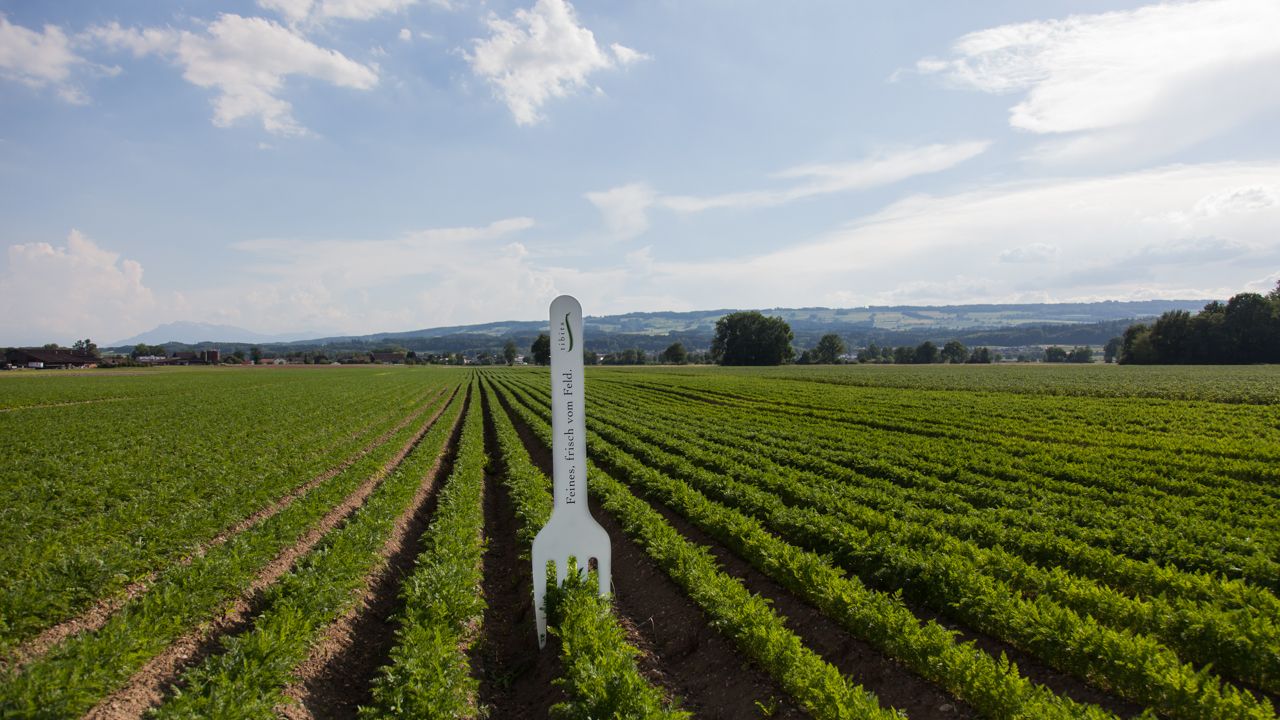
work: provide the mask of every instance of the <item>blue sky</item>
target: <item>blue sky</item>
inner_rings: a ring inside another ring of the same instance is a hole
[[[1110,2],[732,2],[728,0],[571,3],[560,0],[273,0],[85,3],[0,0],[0,298],[0,345],[92,338],[109,342],[176,319],[229,324],[260,332],[360,333],[543,316],[552,296],[577,294],[588,314],[701,308],[1213,297],[1273,287],[1280,277],[1280,9],[1275,0],[1220,0],[1157,4]]]

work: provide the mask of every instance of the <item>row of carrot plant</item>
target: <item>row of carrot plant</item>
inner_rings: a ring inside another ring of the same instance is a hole
[[[1219,673],[1271,691],[1280,690],[1280,629],[1269,615],[1166,594],[1135,598],[1092,578],[1077,577],[1059,567],[1040,567],[1011,552],[999,542],[982,545],[946,533],[955,513],[914,511],[910,506],[897,515],[878,510],[883,494],[865,492],[861,485],[775,463],[754,443],[749,445],[730,431],[704,425],[692,426],[660,416],[661,406],[604,400],[596,412],[606,425],[601,432],[620,431],[635,440],[681,455],[704,471],[747,480],[776,494],[786,502],[833,514],[860,527],[875,530],[892,547],[896,544],[959,557],[985,575],[1010,585],[1025,596],[1046,596],[1112,627],[1152,635],[1176,649],[1182,658],[1214,666]],[[801,453],[786,450],[774,452],[794,461]],[[991,524],[989,532],[999,533],[1000,527]],[[1253,597],[1267,597],[1266,593],[1254,592]]]
[[[149,590],[127,602],[98,629],[72,636],[31,663],[7,668],[0,676],[0,707],[11,717],[56,718],[81,715],[124,684],[140,668],[182,636],[213,620],[231,601],[245,593],[261,570],[274,558],[293,544],[363,482],[380,477],[393,457],[413,445],[427,430],[438,409],[450,396],[443,392],[413,416],[418,420],[397,430],[385,443],[360,456],[354,463],[266,520],[230,537],[227,542],[193,558],[190,563],[175,563],[162,570]]]
[[[553,567],[548,569],[546,605],[549,631],[560,639],[562,675],[558,680],[569,698],[556,708],[557,715],[572,718],[626,718],[638,720],[681,720],[688,715],[665,699],[662,692],[644,679],[636,665],[638,650],[628,642],[612,611],[611,600],[598,596],[598,580],[585,574],[568,573],[564,585],[557,589]],[[491,386],[486,393],[504,477],[519,525],[518,536],[526,555],[533,539],[549,518],[553,503],[549,479],[533,465],[511,421],[499,407]]]
[[[316,374],[233,373],[228,375],[209,374],[144,378],[170,387],[168,391],[117,402],[28,409],[0,413],[0,660],[15,646],[185,555],[280,496],[365,447],[370,440],[390,428],[424,401],[423,389],[436,390],[445,382],[442,375],[379,378],[351,375],[324,378]],[[58,382],[110,385],[130,378],[98,375],[92,378],[60,378]]]
[[[868,514],[855,512],[856,523],[828,512],[831,494],[816,494],[811,485],[759,472],[747,472],[714,459],[714,450],[698,456],[716,472],[691,462],[679,427],[672,428],[672,411],[659,416],[650,430],[626,419],[646,416],[634,407],[614,413],[596,408],[592,452],[614,453],[611,444],[625,449],[631,479],[659,470],[757,518],[776,533],[816,552],[830,553],[846,567],[888,589],[900,589],[917,599],[984,631],[1028,649],[1054,665],[1080,675],[1107,689],[1176,717],[1273,717],[1270,706],[1247,692],[1223,683],[1208,671],[1182,663],[1175,654],[1152,639],[1107,628],[1046,596],[1026,597],[984,572],[990,558],[1011,559],[1007,553],[975,557],[956,550],[956,541],[919,525],[899,530],[896,540],[885,531],[885,522],[867,524]],[[1212,658],[1235,661],[1230,667],[1251,682],[1268,683],[1272,676],[1249,665],[1257,656],[1228,642],[1212,647],[1212,631],[1231,626],[1221,623],[1204,633],[1192,614],[1183,628],[1192,636],[1184,645]],[[1039,568],[1014,562],[1014,568],[1032,573]],[[1104,600],[1123,602],[1123,596],[1101,594]],[[744,476],[768,487],[757,487],[737,477]],[[793,506],[781,500],[779,491],[791,501],[805,499]],[[731,453],[731,444],[719,450]]]

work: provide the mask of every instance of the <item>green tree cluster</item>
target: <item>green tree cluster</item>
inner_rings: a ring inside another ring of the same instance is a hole
[[[619,352],[606,354],[601,360],[601,364],[608,365],[642,365],[646,363],[647,357],[643,350],[636,348],[632,348]]]
[[[659,358],[661,362],[669,364],[684,364],[687,362],[688,354],[684,346],[681,342],[675,342],[669,346],[660,354]]]
[[[872,343],[858,352],[857,358],[860,363],[927,364],[938,363],[961,364],[989,364],[999,360],[999,356],[986,347],[978,347],[971,350],[959,341],[953,340],[948,342],[941,348],[931,341],[926,341],[917,346],[882,347]]]
[[[711,355],[716,364],[734,366],[756,366],[779,365],[794,358],[794,350],[791,344],[794,338],[790,325],[781,318],[769,317],[755,311],[744,311],[729,314],[717,321],[714,338],[711,347]]]
[[[1053,346],[1045,349],[1044,354],[1044,361],[1048,363],[1076,363],[1081,364],[1093,362],[1093,353],[1092,349],[1086,346],[1077,346],[1069,350],[1057,346]]]
[[[1150,325],[1138,324],[1130,326],[1120,339],[1119,362],[1129,364],[1225,364],[1280,363],[1280,282],[1277,287],[1265,296],[1258,293],[1243,293],[1233,296],[1225,303],[1216,301],[1208,304],[1195,316],[1184,310],[1167,312]]]

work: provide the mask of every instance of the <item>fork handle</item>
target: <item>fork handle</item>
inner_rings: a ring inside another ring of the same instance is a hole
[[[562,295],[551,302],[550,309],[553,455],[554,512],[560,513],[589,515],[587,500],[586,438],[584,403],[583,332],[583,317],[580,303],[572,296]]]

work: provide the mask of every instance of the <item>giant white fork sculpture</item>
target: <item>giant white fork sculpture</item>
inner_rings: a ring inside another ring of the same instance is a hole
[[[535,538],[532,548],[532,575],[539,647],[545,646],[546,632],[545,596],[548,561],[555,561],[557,583],[563,583],[567,574],[569,557],[574,556],[582,572],[593,559],[598,572],[600,594],[606,594],[610,587],[610,541],[607,533],[590,515],[587,499],[586,439],[583,384],[584,379],[582,337],[583,321],[581,306],[575,298],[563,294],[551,302],[550,313],[554,507],[550,519]]]

